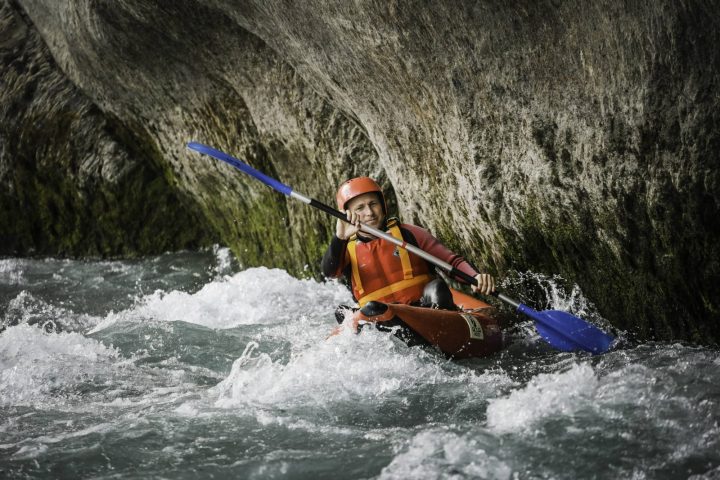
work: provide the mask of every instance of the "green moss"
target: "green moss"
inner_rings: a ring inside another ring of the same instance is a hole
[[[109,119],[107,132],[125,145],[145,147],[131,149],[131,154],[150,159],[137,165],[114,184],[97,180],[81,183],[75,174],[78,153],[72,149],[74,138],[72,126],[81,114],[65,112],[55,117],[26,122],[21,140],[10,144],[8,150],[15,162],[8,182],[11,187],[0,194],[0,231],[2,235],[0,255],[114,256],[134,256],[210,245],[217,238],[199,217],[197,206],[176,194],[161,171],[157,156],[143,154],[150,144],[139,138],[129,139],[132,135],[129,130]]]

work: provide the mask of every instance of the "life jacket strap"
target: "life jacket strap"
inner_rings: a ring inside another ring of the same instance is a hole
[[[368,302],[382,298],[416,285],[428,283],[432,278],[432,276],[428,274],[423,274],[391,284],[386,287],[375,291],[358,299],[358,303],[361,307],[368,303]]]
[[[403,271],[404,279],[408,280],[413,278],[413,273],[411,261],[409,256],[409,252],[404,248],[396,247],[395,250],[400,258]],[[404,242],[400,229],[396,222],[390,226],[389,231],[393,237],[403,242]]]
[[[361,279],[357,257],[357,237],[353,236],[348,240],[347,249],[350,259],[352,274],[352,281],[359,298],[359,302],[361,306],[370,301],[379,298],[415,285],[419,283],[427,283],[430,276],[426,275],[419,277],[414,276],[410,254],[406,249],[398,247],[395,249],[400,259],[403,272],[403,280],[387,286],[366,296],[364,288]],[[396,218],[392,217],[387,220],[386,225],[387,230],[395,239],[404,242],[399,225],[399,221]]]
[[[350,239],[347,245],[347,250],[350,257],[350,261],[352,273],[352,281],[355,288],[361,297],[364,293],[364,289],[361,280],[358,265],[356,247],[357,249],[357,239],[354,237]]]

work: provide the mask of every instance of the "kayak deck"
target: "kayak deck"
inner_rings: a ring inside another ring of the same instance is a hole
[[[427,344],[435,347],[451,358],[466,358],[483,357],[494,354],[503,348],[502,332],[497,320],[494,307],[473,297],[452,289],[454,303],[461,309],[457,310],[444,310],[400,304],[383,304],[379,302],[373,302],[361,310],[355,311],[352,318],[352,326],[357,333],[363,325],[371,323],[381,330],[396,330],[398,336],[409,345]]]

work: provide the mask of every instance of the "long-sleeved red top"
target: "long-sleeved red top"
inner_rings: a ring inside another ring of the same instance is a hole
[[[405,241],[448,263],[454,267],[473,277],[479,274],[476,268],[461,256],[451,251],[425,229],[411,224],[400,224],[401,233]],[[347,241],[334,236],[322,259],[321,268],[324,275],[329,278],[351,277],[350,259],[347,254]],[[377,238],[368,241],[385,241]],[[429,264],[431,272],[434,265]],[[361,241],[366,241],[361,237],[357,237]]]

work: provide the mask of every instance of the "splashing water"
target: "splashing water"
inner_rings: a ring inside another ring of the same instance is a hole
[[[384,333],[369,330],[326,338],[334,325],[335,305],[352,302],[348,289],[337,283],[295,279],[282,270],[258,268],[235,272],[236,264],[226,248],[207,252],[170,254],[141,260],[106,262],[12,259],[0,260],[0,386],[0,477],[7,478],[179,478],[379,478],[383,479],[544,478],[717,478],[720,471],[720,355],[716,350],[657,342],[619,350],[597,357],[554,352],[539,339],[527,321],[511,335],[513,343],[502,353],[486,359],[450,361],[431,351],[407,347]],[[603,325],[594,308],[576,287],[565,288],[560,280],[526,272],[505,285],[526,296],[522,300],[542,308],[564,309]]]

